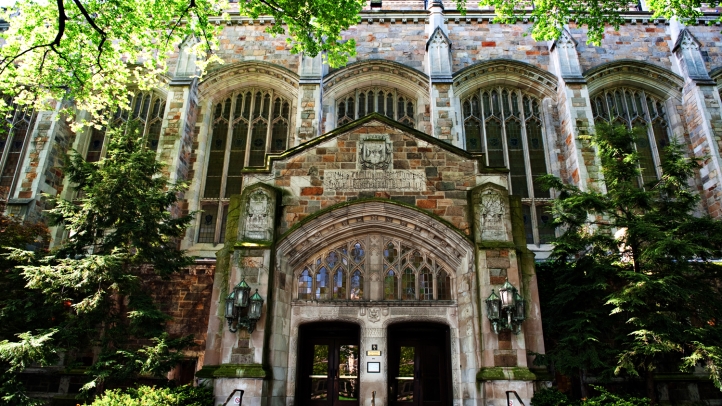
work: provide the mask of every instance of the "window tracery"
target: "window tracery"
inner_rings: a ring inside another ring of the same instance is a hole
[[[644,128],[647,137],[636,140],[635,146],[640,158],[641,177],[638,181],[640,186],[658,180],[661,174],[659,168],[664,157],[664,148],[670,144],[669,125],[663,101],[641,90],[622,88],[615,88],[602,91],[592,98],[592,108],[595,120],[600,120],[612,124],[618,124],[626,126],[631,129],[636,128]]]
[[[383,292],[381,300],[452,300],[451,285],[451,272],[431,254],[417,248],[412,248],[412,244],[393,238],[384,238],[381,250],[381,277],[378,282]],[[315,255],[313,260],[303,267],[297,275],[297,296],[299,300],[367,300],[365,276],[371,270],[367,252],[368,240],[365,238],[348,241]]]
[[[125,126],[129,120],[137,120],[139,124],[139,128],[146,141],[146,147],[154,151],[157,150],[159,141],[166,102],[164,98],[150,92],[137,92],[133,95],[129,96],[129,110],[118,109],[112,116],[109,124],[115,128]],[[91,162],[98,162],[104,153],[106,127],[101,128],[93,128],[91,132],[86,155],[86,161]]]
[[[4,101],[11,107],[11,111],[0,123],[0,167],[2,171],[0,175],[0,196],[5,196],[9,195],[16,179],[16,175],[22,159],[23,153],[27,145],[33,123],[36,116],[32,109],[22,107],[14,103],[9,98]]]
[[[480,89],[462,100],[462,108],[467,151],[484,153],[489,167],[504,167],[509,169],[509,185],[510,193],[522,197],[526,237],[527,244],[548,244],[555,235],[546,206],[550,197],[549,191],[544,189],[537,179],[548,173],[541,108],[541,101],[535,97],[512,88],[493,87]]]
[[[215,104],[212,109],[212,122],[209,137],[208,157],[201,206],[201,215],[198,239],[198,243],[223,243],[225,239],[225,224],[230,196],[241,192],[242,172],[245,167],[264,167],[266,154],[282,152],[287,149],[290,125],[291,102],[270,89],[246,88],[239,91]]]
[[[337,122],[339,126],[343,125],[365,116],[374,112],[378,113],[402,123],[408,126],[413,127],[415,123],[414,117],[415,113],[415,103],[410,96],[405,95],[392,88],[388,88],[370,87],[357,90],[340,98],[337,102]]]

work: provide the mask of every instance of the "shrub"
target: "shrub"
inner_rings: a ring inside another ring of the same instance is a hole
[[[646,398],[637,398],[633,397],[625,398],[611,393],[601,387],[593,386],[594,389],[601,393],[597,396],[582,402],[582,406],[646,406],[650,404],[650,400]]]
[[[159,388],[147,386],[143,386],[121,390],[120,389],[107,391],[93,402],[90,406],[199,406],[213,406],[214,400],[212,389],[207,387],[195,387],[188,385],[184,385],[173,388]]]
[[[554,406],[571,405],[566,395],[562,393],[555,389],[541,389],[543,390],[536,391],[534,395],[531,400],[531,404],[534,406]]]

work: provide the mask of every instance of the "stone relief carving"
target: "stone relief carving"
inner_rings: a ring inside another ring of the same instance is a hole
[[[241,266],[245,268],[259,268],[263,267],[264,262],[264,258],[262,257],[243,257],[241,261]]]
[[[379,308],[374,307],[369,309],[368,316],[368,320],[373,323],[379,322],[380,320],[380,312]]]
[[[426,176],[424,170],[393,170],[393,145],[388,135],[384,134],[371,134],[362,138],[359,143],[358,153],[357,170],[325,170],[323,183],[325,189],[341,191],[424,191],[426,187]]]
[[[391,169],[391,165],[393,153],[392,144],[388,136],[386,135],[369,135],[369,136],[362,138],[359,144],[359,162],[362,169],[384,170]]]
[[[479,219],[478,219],[482,240],[491,240],[502,241],[507,240],[507,233],[505,225],[505,203],[500,193],[492,189],[486,189],[481,194],[478,206]]]
[[[708,72],[701,54],[698,42],[686,28],[681,33],[675,50],[676,54],[682,65],[683,69],[685,69],[689,77],[700,79],[710,79]]]
[[[450,76],[451,74],[450,42],[440,27],[437,27],[428,43],[428,54],[430,59],[431,75],[434,76]]]
[[[244,236],[245,238],[255,240],[267,240],[271,239],[272,233],[272,222],[273,220],[271,202],[270,196],[263,190],[259,189],[251,193],[246,204],[245,210],[246,214]]]

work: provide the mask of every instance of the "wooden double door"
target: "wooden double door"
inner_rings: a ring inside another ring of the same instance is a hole
[[[447,326],[426,323],[422,324],[404,324],[390,327],[388,333],[389,341],[388,352],[388,388],[389,404],[397,406],[451,406],[451,388],[449,332]]]
[[[296,401],[297,405],[318,406],[359,406],[359,370],[360,364],[359,329],[357,325],[342,323],[315,323],[299,327],[299,333],[300,337],[298,358],[299,364],[297,379],[297,388]]]

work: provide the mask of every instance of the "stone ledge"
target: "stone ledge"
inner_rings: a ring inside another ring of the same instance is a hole
[[[220,365],[209,365],[205,366],[195,374],[197,378],[216,379],[221,378],[254,378],[261,379],[270,378],[271,374],[260,364],[224,364]]]
[[[481,368],[476,377],[477,381],[511,380],[524,381],[533,381],[537,379],[536,375],[527,368],[517,367],[490,367],[488,368]]]

